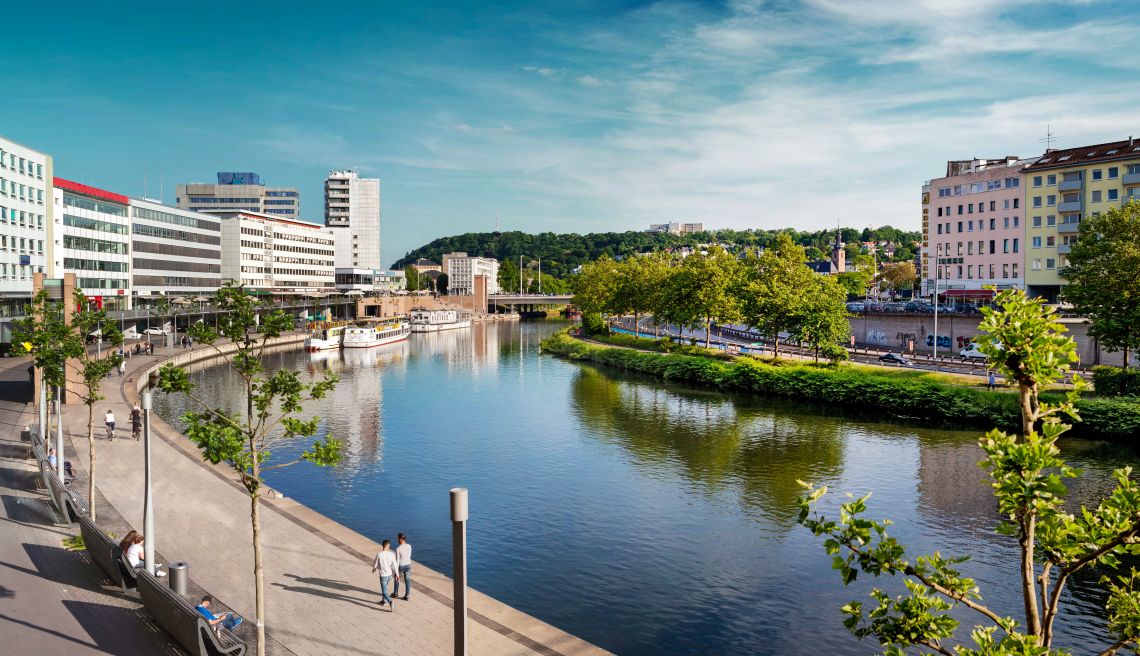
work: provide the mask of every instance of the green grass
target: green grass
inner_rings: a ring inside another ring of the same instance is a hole
[[[84,537],[80,534],[70,536],[62,539],[63,546],[69,551],[83,551],[86,547]]]

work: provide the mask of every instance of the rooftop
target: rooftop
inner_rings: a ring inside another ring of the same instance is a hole
[[[129,205],[129,198],[123,195],[79,183],[58,177],[54,177],[53,182],[55,187],[69,192],[109,201],[124,205]]]
[[[1089,163],[1127,159],[1140,159],[1140,141],[1130,137],[1125,140],[1101,144],[1064,149],[1050,149],[1035,163],[1031,164],[1023,169],[1025,172],[1047,169],[1062,168]]]

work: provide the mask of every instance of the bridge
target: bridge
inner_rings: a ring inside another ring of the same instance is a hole
[[[492,309],[496,306],[513,308],[522,311],[531,311],[540,306],[555,305],[562,305],[572,302],[573,294],[494,294],[487,297],[488,308]]]

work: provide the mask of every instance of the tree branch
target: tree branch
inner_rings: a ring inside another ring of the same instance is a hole
[[[261,474],[262,473],[269,471],[286,467],[297,464],[303,461],[302,457],[289,462],[276,464],[275,465],[260,467]]]
[[[1131,642],[1135,642],[1137,638],[1126,638],[1118,641],[1103,651],[1098,654],[1098,656],[1114,656],[1119,649]]]
[[[916,644],[924,646],[946,656],[955,656],[949,649],[943,647],[936,641],[919,640]]]

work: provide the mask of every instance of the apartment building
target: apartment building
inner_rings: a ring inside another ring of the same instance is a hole
[[[1130,137],[1123,141],[1064,149],[1051,149],[1022,172],[1028,225],[1026,238],[1029,242],[1025,254],[1026,281],[1029,293],[1056,303],[1066,281],[1060,276],[1083,217],[1096,215],[1134,199],[1140,201],[1140,140]]]
[[[380,180],[376,178],[360,178],[355,171],[331,171],[324,184],[325,204],[325,226],[336,231],[337,238],[337,266],[343,268],[380,269],[380,224],[381,216],[380,193]]]
[[[499,294],[498,276],[499,262],[492,258],[472,257],[463,252],[458,252],[443,255],[443,267],[448,277],[448,295],[470,296],[476,293],[475,277],[480,276],[486,276],[486,294]]]
[[[937,286],[938,293],[945,298],[990,298],[994,292],[988,288],[1024,288],[1024,215],[1021,170],[1033,161],[1009,156],[999,159],[980,159],[948,161],[944,177],[931,180],[924,192],[926,218],[923,239],[928,255],[923,269],[927,291]]]
[[[933,292],[933,287],[929,284],[933,279],[933,274],[929,271],[930,251],[929,231],[930,225],[930,182],[923,184],[921,195],[921,208],[922,244],[916,255],[916,270],[920,283],[921,295],[925,297]],[[926,257],[921,257],[924,253]]]
[[[335,273],[335,238],[330,230],[311,223],[286,219],[268,214],[244,212],[208,212],[221,220],[222,259],[221,274],[222,280],[238,283],[255,292],[278,294],[300,294],[318,292],[330,292],[336,290]]]
[[[256,172],[217,172],[217,184],[199,183],[179,184],[176,188],[176,200],[178,208],[194,211],[251,211],[296,220],[300,220],[300,201],[298,189],[291,187],[267,187]]]
[[[130,199],[131,237],[132,262],[130,271],[132,295],[136,298],[164,295],[177,296],[212,295],[221,285],[221,220],[215,216],[171,207],[155,201],[143,199]]]
[[[53,162],[50,156],[0,136],[0,316],[13,316],[21,313],[24,305],[31,297],[34,273],[44,273],[51,277],[58,275],[49,256],[51,243],[55,237],[52,195],[53,185]]]
[[[651,224],[647,232],[654,233],[687,234],[703,232],[704,228],[703,223],[689,223],[671,222],[662,224]]]
[[[54,269],[60,277],[66,273],[75,273],[77,288],[98,306],[108,310],[131,309],[130,265],[131,233],[129,213],[129,200],[126,196],[55,176],[54,181],[54,217],[56,234],[61,236],[50,251]]]

